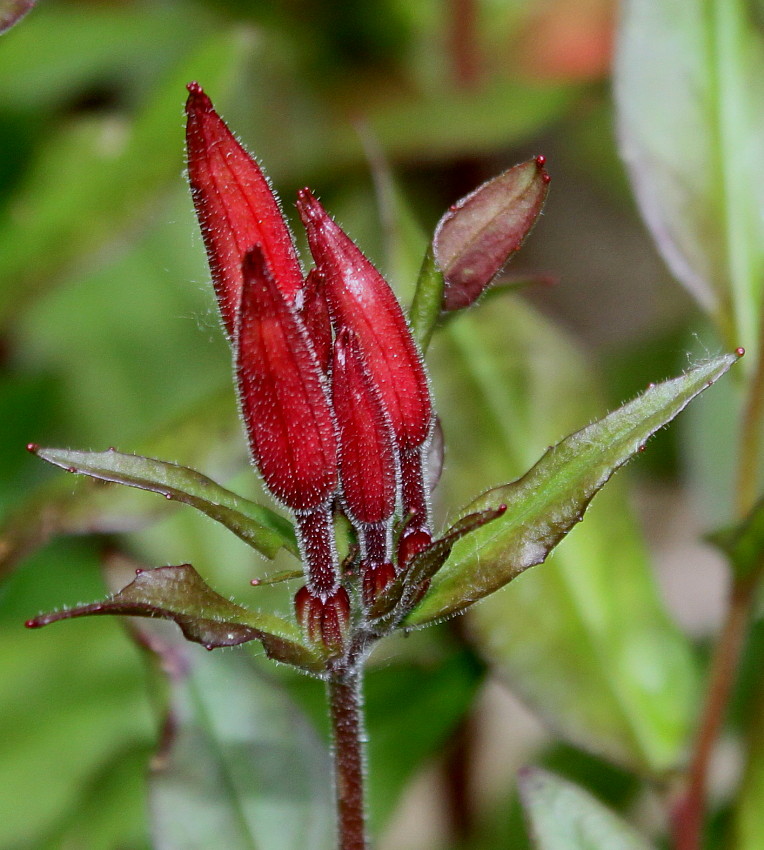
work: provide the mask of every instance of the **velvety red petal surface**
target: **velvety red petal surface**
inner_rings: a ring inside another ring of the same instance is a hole
[[[232,338],[242,285],[242,260],[255,245],[260,245],[273,276],[287,300],[291,301],[302,284],[302,274],[290,232],[283,218],[277,199],[261,169],[236,139],[216,112],[209,98],[198,83],[190,83],[186,106],[187,120],[186,132],[188,175],[195,207],[203,235],[221,313],[228,335]]]
[[[276,497],[293,510],[301,511],[310,510],[325,502],[337,487],[337,456],[334,420],[319,365],[305,331],[268,270],[262,250],[255,249],[246,256],[243,266],[243,286],[238,326],[237,377],[241,404],[253,456],[266,484]]]
[[[364,363],[354,334],[347,328],[342,328],[335,342],[332,375],[332,399],[339,432],[340,472],[344,501],[353,520],[359,523],[382,523],[394,512],[396,496],[396,464],[390,423]]]
[[[327,214],[321,205],[306,188],[298,193],[297,206],[306,229],[312,254],[325,285],[326,296],[336,331],[348,326],[356,335],[366,363],[389,415],[398,445],[410,447],[420,445],[429,433],[432,415],[431,401],[424,367],[397,299],[385,280],[355,244]]]

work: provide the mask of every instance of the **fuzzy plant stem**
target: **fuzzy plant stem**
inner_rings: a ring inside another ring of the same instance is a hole
[[[338,831],[338,850],[367,850],[364,791],[365,753],[365,738],[361,689],[363,663],[356,662],[332,671],[327,683],[327,687],[333,743],[334,773]]]

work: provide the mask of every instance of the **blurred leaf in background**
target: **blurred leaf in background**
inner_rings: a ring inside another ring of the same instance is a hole
[[[551,443],[683,365],[687,327],[696,320],[689,301],[670,288],[624,197],[624,179],[608,129],[612,111],[605,87],[615,9],[608,0],[480,2],[265,3],[131,0],[99,3],[47,0],[0,38],[0,407],[3,411],[0,556],[8,553],[22,527],[35,530],[0,590],[2,771],[14,794],[0,815],[0,848],[27,850],[149,848],[146,767],[156,747],[169,698],[120,624],[104,618],[24,633],[20,624],[40,611],[100,598],[103,543],[128,550],[154,565],[189,561],[225,595],[278,612],[287,612],[293,585],[247,586],[266,569],[243,543],[156,495],[89,489],[31,459],[24,443],[145,453],[195,468],[255,501],[263,497],[249,468],[230,387],[231,363],[215,314],[201,245],[182,173],[182,108],[185,82],[199,78],[270,173],[292,218],[294,190],[309,183],[356,240],[410,292],[429,234],[446,207],[486,178],[542,152],[555,181],[545,214],[511,269],[519,275],[561,277],[559,286],[529,286],[521,299],[497,295],[435,334],[432,379],[446,437],[446,469],[436,502],[441,517],[486,488],[523,472]],[[433,763],[474,708],[487,670],[512,686],[566,740],[657,777],[680,762],[694,716],[698,680],[691,645],[665,614],[626,489],[651,471],[651,457],[677,457],[671,431],[600,502],[545,568],[527,574],[469,615],[466,640],[448,627],[400,640],[400,658],[371,671],[368,686],[373,818],[378,825],[391,823],[412,779]],[[168,695],[187,711],[185,731],[215,744],[214,726],[201,722],[203,705],[191,701],[193,678],[238,676],[246,663],[251,711],[265,718],[275,705],[297,718],[293,697],[320,728],[321,684],[310,680],[275,685],[250,676],[247,658],[215,653]],[[388,165],[396,220],[405,208],[406,231],[397,243],[379,221],[367,159],[370,139]],[[752,767],[738,822],[749,833],[758,774]],[[605,388],[595,376],[597,359],[620,364]],[[46,543],[49,533],[74,530],[107,535]],[[187,780],[176,770],[173,783],[154,781],[155,794],[167,796]],[[553,769],[569,776],[576,761],[568,748]],[[45,528],[45,511],[58,509],[61,527]],[[719,408],[717,387],[700,406]]]

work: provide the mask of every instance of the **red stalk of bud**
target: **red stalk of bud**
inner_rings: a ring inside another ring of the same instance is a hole
[[[302,285],[303,277],[290,232],[282,215],[278,201],[261,169],[236,139],[216,112],[209,98],[197,82],[188,83],[186,138],[189,181],[196,211],[201,227],[221,315],[229,338],[233,338],[242,285],[242,262],[246,253],[259,244],[273,276],[287,301],[291,302]]]
[[[338,334],[343,327],[349,327],[355,332],[368,369],[390,419],[399,448],[414,448],[422,445],[429,435],[432,419],[432,408],[427,379],[421,359],[398,301],[386,281],[355,244],[327,214],[321,205],[306,188],[298,192],[297,206],[307,232],[311,252],[323,281],[333,323]]]
[[[394,513],[396,498],[396,464],[391,427],[380,397],[365,366],[354,332],[345,326],[339,332],[335,341],[332,377],[332,400],[338,427],[340,459],[340,476],[344,502],[350,517],[355,525],[379,524],[387,521]]]
[[[276,497],[295,512],[307,512],[325,506],[337,488],[337,451],[334,420],[320,367],[308,337],[294,310],[276,284],[262,251],[259,246],[246,255],[243,265],[243,285],[237,325],[237,381],[241,405],[253,458],[267,486]]]

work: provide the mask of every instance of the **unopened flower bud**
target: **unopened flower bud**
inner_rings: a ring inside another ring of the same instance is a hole
[[[430,431],[432,420],[432,408],[425,370],[403,313],[394,294],[385,280],[355,244],[327,214],[321,205],[306,188],[298,192],[297,206],[307,232],[310,249],[323,280],[333,324],[337,333],[346,326],[355,332],[367,367],[389,416],[398,447],[412,448],[423,445]]]
[[[350,622],[350,600],[346,589],[340,586],[333,595],[324,600],[314,595],[304,586],[295,594],[294,602],[296,615],[306,637],[314,643],[321,643],[328,648],[334,650],[341,650]]]
[[[253,458],[267,486],[276,497],[294,511],[305,512],[324,506],[337,488],[337,452],[334,420],[322,373],[304,328],[273,279],[262,250],[258,247],[247,254],[243,266],[243,287],[237,328],[237,379],[241,405]]]
[[[364,606],[369,609],[376,600],[395,579],[396,573],[393,564],[389,561],[379,564],[368,564],[362,561],[361,565],[362,577],[362,595]]]
[[[209,98],[197,82],[188,83],[186,140],[187,144],[188,175],[195,207],[202,231],[220,311],[229,338],[233,338],[242,285],[242,262],[246,253],[259,244],[273,276],[287,301],[291,302],[302,283],[303,277],[290,232],[280,210],[278,201],[261,169],[236,139],[216,112]]]
[[[295,302],[300,320],[305,328],[311,341],[322,371],[326,374],[329,368],[332,356],[332,332],[329,311],[324,292],[324,288],[318,271],[314,268],[309,273],[302,288],[298,293]]]
[[[339,436],[340,476],[344,503],[354,524],[379,524],[389,519],[394,512],[396,499],[396,464],[391,427],[380,397],[365,364],[354,332],[345,326],[339,332],[335,341],[332,374],[332,398]]]

